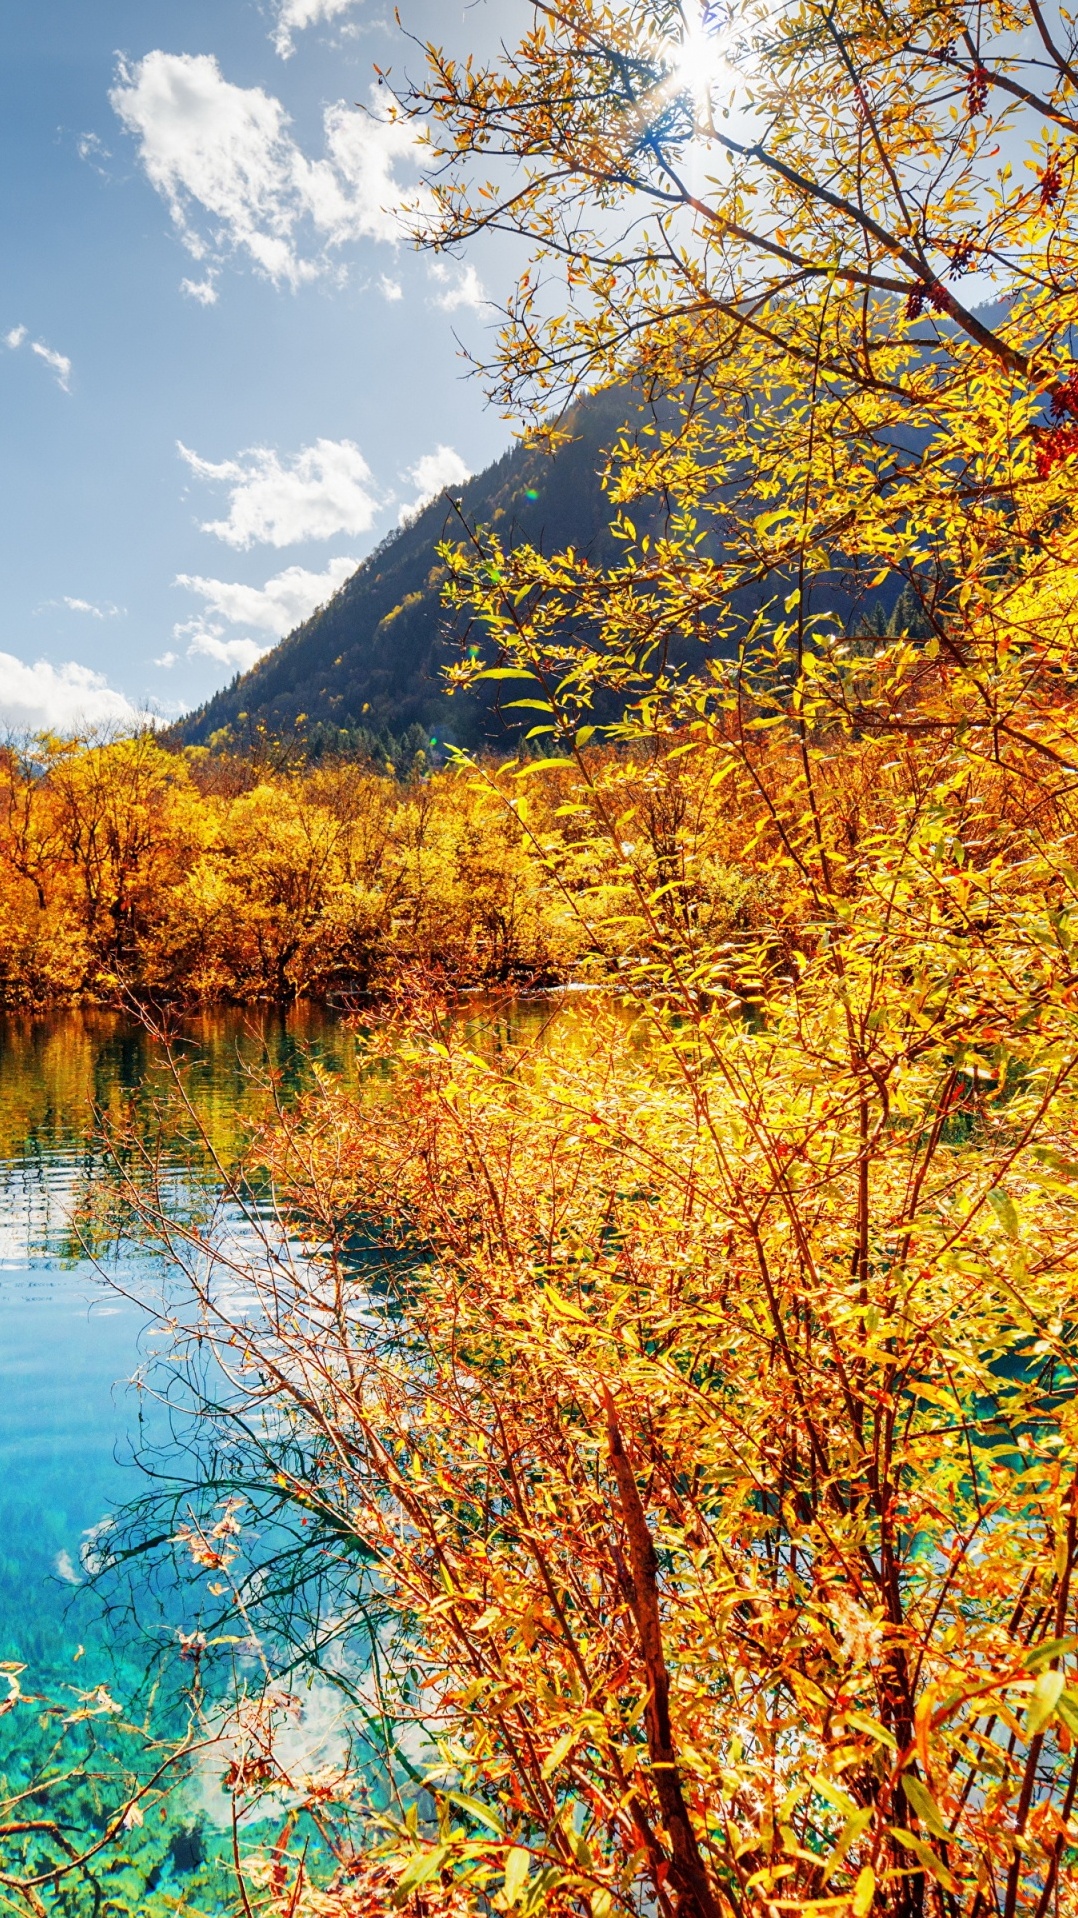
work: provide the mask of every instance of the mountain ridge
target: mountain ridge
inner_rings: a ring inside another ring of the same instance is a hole
[[[444,574],[435,549],[459,521],[444,495],[386,536],[335,595],[249,669],[168,731],[176,745],[209,745],[263,728],[275,736],[303,726],[324,731],[361,729],[374,736],[398,736],[420,726],[439,746],[456,745],[470,749],[508,739],[516,730],[477,694],[450,695],[439,674],[454,656],[454,624],[440,597]],[[520,441],[459,490],[459,509],[468,523],[492,526],[511,544],[527,542],[552,550],[571,544],[600,565],[613,559],[618,549],[610,528],[612,510],[600,483],[606,452],[640,406],[625,389],[609,389],[579,402],[560,424],[570,438],[553,453]],[[633,509],[640,532],[660,516],[658,501],[650,511]]]

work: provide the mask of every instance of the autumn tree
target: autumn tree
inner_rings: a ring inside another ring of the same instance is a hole
[[[717,615],[770,581],[776,605],[795,594],[797,651],[842,595],[888,581],[912,589],[945,656],[994,662],[1000,636],[1031,638],[1031,603],[1072,602],[1068,459],[1078,443],[1072,339],[1074,69],[1067,17],[1032,8],[682,5],[536,5],[533,31],[494,65],[454,61],[428,47],[430,77],[404,100],[430,133],[436,213],[424,236],[450,249],[490,230],[519,237],[532,249],[487,371],[497,398],[542,410],[582,385],[624,380],[675,407],[613,450],[613,501],[657,491],[671,504],[673,543],[627,557],[627,586],[670,600],[664,624],[649,600],[632,627],[652,663],[673,635],[715,636]],[[974,713],[1005,723],[1009,699],[989,678],[966,682]],[[998,617],[988,632],[961,631],[968,612],[991,603]]]
[[[301,1256],[266,1234],[262,1255],[215,1276],[215,1228],[135,1199],[190,1276],[191,1387],[208,1340],[221,1368],[204,1416],[228,1430],[237,1485],[305,1524],[338,1648],[348,1646],[388,1740],[381,1797],[362,1773],[324,1814],[338,1876],[312,1888],[296,1858],[275,1887],[282,1909],[347,1913],[364,1872],[394,1869],[400,1905],[694,1918],[792,1911],[976,1918],[1073,1914],[1078,1823],[1075,1121],[1074,645],[1072,152],[1075,75],[1069,18],[1039,9],[792,5],[696,16],[673,4],[536,4],[532,30],[490,66],[429,53],[429,76],[402,105],[431,127],[434,245],[506,228],[533,246],[490,372],[505,402],[621,379],[654,403],[654,419],[612,451],[610,485],[625,558],[607,570],[465,527],[445,551],[450,597],[473,621],[455,683],[498,674],[533,717],[536,747],[496,778],[474,769],[621,992],[528,1044],[486,1053],[428,1006],[373,1040],[368,1086],[323,1090],[258,1146]],[[214,1597],[256,1619],[263,1575],[255,1524]],[[918,616],[851,633],[842,605],[902,583]],[[712,913],[718,865],[738,868],[770,909]],[[652,490],[669,506],[663,537],[639,543],[626,508]],[[303,1654],[285,1630],[274,1642],[283,1672]]]

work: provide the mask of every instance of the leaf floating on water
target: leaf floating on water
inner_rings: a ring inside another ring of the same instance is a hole
[[[112,1698],[105,1685],[100,1685],[90,1692],[80,1695],[81,1703],[75,1711],[66,1715],[63,1721],[66,1724],[75,1724],[95,1717],[120,1714],[124,1708]]]
[[[19,1681],[20,1675],[25,1669],[25,1665],[9,1661],[0,1665],[0,1674],[8,1685],[8,1696],[0,1702],[0,1716],[12,1710],[22,1697],[21,1687]]]

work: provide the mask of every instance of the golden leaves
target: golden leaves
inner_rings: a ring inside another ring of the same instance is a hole
[[[503,220],[570,279],[572,301],[544,314],[534,260],[494,368],[504,398],[564,378],[637,381],[610,464],[612,559],[526,547],[482,532],[443,554],[449,603],[483,634],[452,683],[519,682],[543,721],[512,767],[472,766],[409,797],[405,901],[443,928],[481,893],[491,926],[519,891],[527,924],[561,923],[559,953],[609,991],[560,1012],[534,1046],[501,1034],[487,1059],[432,1004],[380,1042],[393,1096],[319,1092],[296,1125],[263,1142],[284,1204],[326,1220],[340,1259],[358,1218],[393,1255],[358,1315],[334,1291],[339,1264],[254,1274],[275,1405],[312,1460],[285,1488],[332,1537],[353,1542],[346,1599],[357,1636],[374,1605],[398,1653],[377,1701],[403,1752],[426,1752],[427,1825],[395,1772],[385,1840],[400,1869],[397,1891],[531,1912],[673,1904],[685,1912],[890,1911],[929,1884],[967,1915],[1009,1877],[1015,1913],[1064,1888],[1074,1701],[1078,1225],[1071,1177],[1078,1023],[1071,945],[1078,550],[1066,458],[1037,473],[1046,394],[1067,395],[1078,294],[1058,261],[1073,238],[1068,197],[1014,184],[994,148],[1042,141],[1029,64],[1004,42],[1022,16],[989,11],[974,42],[885,7],[790,5],[749,21],[756,134],[717,121],[699,136],[727,161],[691,202],[675,164],[689,136],[653,9],[573,1],[497,71],[446,64],[413,103],[445,130],[440,244]],[[953,292],[974,235],[1005,296],[986,319]],[[261,795],[244,814],[254,871],[282,798]],[[1070,83],[1046,48],[1049,117],[1071,118]],[[289,848],[321,816],[290,790]],[[510,195],[488,164],[497,143],[517,170]],[[492,881],[491,819],[513,850]],[[656,208],[624,246],[616,215]],[[469,200],[467,160],[483,153],[481,205]]]

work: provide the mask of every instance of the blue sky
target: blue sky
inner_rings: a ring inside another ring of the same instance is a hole
[[[483,296],[499,292],[495,260],[436,261],[401,244],[397,207],[417,175],[407,136],[378,118],[371,66],[419,67],[379,0],[8,0],[2,69],[0,200],[4,270],[0,292],[0,527],[0,730],[124,718],[147,706],[172,715],[199,703],[327,596],[415,499],[497,457],[511,433],[465,373],[454,334],[476,345],[492,318]],[[480,0],[477,6],[402,0],[406,27],[472,46],[511,26],[515,0]]]

